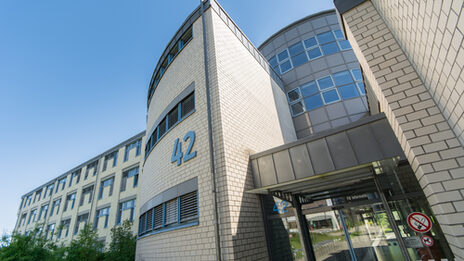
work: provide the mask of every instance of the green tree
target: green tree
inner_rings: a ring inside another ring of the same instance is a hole
[[[0,249],[0,260],[5,261],[31,261],[54,260],[54,249],[56,249],[56,245],[52,242],[48,240],[43,236],[38,227],[35,228],[35,229],[26,235],[23,235],[16,233],[10,236],[2,236],[0,244],[2,246]]]
[[[94,230],[90,224],[86,224],[82,230],[79,233],[76,239],[73,239],[68,247],[66,247],[65,255],[64,260],[69,261],[83,261],[81,260],[90,261],[97,261],[104,260],[105,254],[103,253],[104,243],[99,241],[97,232]]]
[[[111,261],[119,261],[134,260],[135,258],[136,241],[136,237],[132,232],[131,227],[132,229],[132,222],[128,220],[124,220],[120,226],[116,226],[111,229],[111,242],[108,250],[106,254],[106,260]]]

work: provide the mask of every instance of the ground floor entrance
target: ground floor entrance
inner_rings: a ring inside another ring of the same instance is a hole
[[[272,196],[262,196],[269,250],[273,260],[320,260],[335,261],[354,260],[358,261],[379,260],[383,261],[398,260],[454,260],[440,227],[408,163],[388,160],[367,167],[326,176],[299,184],[295,183],[273,192]],[[429,218],[422,220],[423,215]]]

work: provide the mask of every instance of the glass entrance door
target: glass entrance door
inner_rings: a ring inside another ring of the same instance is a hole
[[[346,261],[351,260],[360,261],[377,260],[381,261],[424,260],[454,260],[451,252],[437,220],[434,216],[422,190],[419,185],[409,165],[391,162],[391,167],[383,163],[379,163],[370,176],[342,185],[336,183],[319,185],[309,184],[310,189],[305,190],[305,186],[298,185],[298,202],[293,195],[294,204],[302,207],[298,215],[291,203],[275,196],[272,202],[274,210],[267,207],[268,226],[271,253],[274,260],[308,260],[307,254],[313,252],[316,260],[333,261]],[[414,232],[409,226],[407,221],[408,215],[413,212],[420,212],[430,217],[432,225],[431,230],[425,233]],[[420,241],[425,237],[433,239],[433,246],[427,247]],[[302,238],[310,238],[312,250],[304,246]],[[275,209],[279,206],[287,206],[276,214]],[[301,227],[307,227],[307,231],[300,231]],[[305,220],[306,224],[301,225],[301,220]]]

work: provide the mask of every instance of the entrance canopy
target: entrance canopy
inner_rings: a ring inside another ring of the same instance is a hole
[[[378,114],[338,128],[315,134],[307,138],[266,151],[252,155],[251,159],[255,188],[247,192],[264,194],[273,193],[298,194],[305,194],[330,190],[335,187],[345,186],[349,187],[356,186],[360,181],[372,178],[371,163],[396,157],[406,158],[384,114]]]

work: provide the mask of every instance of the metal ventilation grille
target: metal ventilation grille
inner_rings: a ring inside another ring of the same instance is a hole
[[[177,199],[175,199],[165,203],[166,205],[166,225],[174,223],[177,223]]]
[[[154,208],[155,222],[154,226],[155,228],[159,228],[163,226],[163,205],[160,205]]]
[[[194,97],[194,93],[192,93],[184,99],[181,103],[181,116],[182,118],[195,109]]]
[[[153,209],[150,209],[150,210],[146,212],[147,224],[146,231],[151,231],[153,227]]]
[[[180,197],[180,204],[181,222],[183,222],[197,218],[198,207],[197,200],[197,191],[195,191],[184,195]]]

